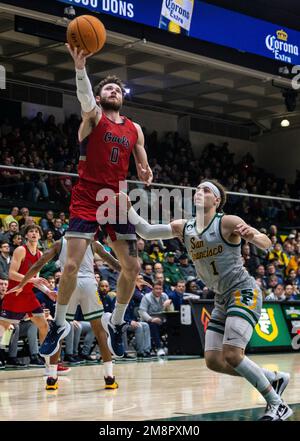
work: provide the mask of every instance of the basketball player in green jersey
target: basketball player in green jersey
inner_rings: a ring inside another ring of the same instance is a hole
[[[208,368],[218,372],[246,378],[262,395],[268,404],[262,419],[271,421],[288,419],[293,413],[292,409],[280,398],[289,381],[289,374],[282,372],[274,372],[261,368],[245,355],[245,349],[251,337],[254,327],[257,323],[261,314],[262,294],[254,279],[245,269],[241,256],[241,238],[253,244],[262,249],[267,249],[272,245],[268,237],[245,223],[240,217],[233,215],[225,215],[222,211],[226,201],[226,192],[220,183],[214,180],[206,180],[198,186],[195,194],[194,201],[196,208],[196,217],[187,220],[183,219],[175,220],[167,225],[151,225],[138,215],[131,205],[129,198],[123,193],[118,194],[120,199],[126,198],[129,221],[135,225],[137,233],[143,238],[149,240],[179,237],[183,240],[189,254],[195,266],[198,276],[209,288],[215,292],[215,304],[205,336],[205,359]],[[124,199],[119,205],[126,206]]]

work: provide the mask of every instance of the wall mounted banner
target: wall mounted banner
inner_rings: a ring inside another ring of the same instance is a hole
[[[56,0],[63,3],[84,8],[100,14],[108,14],[120,18],[162,29],[168,32],[191,37],[218,45],[235,49],[244,52],[258,55],[289,64],[300,65],[300,32],[285,27],[212,5],[196,0],[153,0],[149,1],[133,0]]]

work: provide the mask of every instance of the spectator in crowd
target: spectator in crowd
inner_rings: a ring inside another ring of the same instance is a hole
[[[0,311],[2,308],[2,302],[5,295],[7,291],[8,287],[8,279],[5,275],[0,272]],[[0,370],[5,368],[5,354],[4,350],[0,348]],[[5,330],[4,327],[0,326],[0,340]]]
[[[4,228],[4,232],[8,231],[9,229],[9,224],[12,222],[17,222],[18,224],[17,217],[19,213],[19,208],[17,207],[13,207],[11,210],[10,214],[3,219],[2,222]]]
[[[98,291],[99,297],[103,305],[104,311],[112,313],[114,308],[114,303],[112,298],[109,294],[110,290],[110,286],[108,282],[109,281],[102,279],[104,280],[100,280],[98,287]]]
[[[48,210],[46,213],[46,214],[45,218],[42,218],[40,225],[43,231],[45,231],[50,230],[48,229],[54,230],[53,219],[54,221],[54,214],[52,210]]]
[[[59,178],[60,186],[60,191],[61,197],[66,199],[69,200],[71,195],[72,187],[72,177],[68,175],[63,175]],[[65,170],[63,170],[67,173],[71,173],[72,166],[70,165],[72,164],[66,164],[65,166]]]
[[[44,239],[42,242],[42,246],[44,251],[52,247],[55,242],[53,230],[49,229],[44,232]]]
[[[275,264],[274,263],[270,263],[268,264],[267,265],[267,277],[269,277],[273,275],[276,275],[278,279],[278,283],[284,284],[283,283],[283,281],[281,273],[276,268]]]
[[[19,229],[25,225],[27,219],[30,215],[29,209],[26,207],[22,207],[20,211],[21,217],[18,222]]]
[[[250,244],[248,243],[246,243],[242,245],[242,256],[244,259],[244,265],[250,274],[253,275],[255,274],[255,270],[259,263],[259,258],[252,253],[251,251]]]
[[[285,287],[285,297],[286,297],[285,301],[298,301],[300,300],[300,296],[298,291],[297,293],[297,289],[294,285],[290,284],[286,284]]]
[[[196,278],[196,273],[194,265],[192,265],[189,261],[188,255],[185,253],[184,253],[179,256],[179,267],[180,271],[183,276],[185,280],[189,277],[193,277]]]
[[[288,266],[289,260],[286,254],[286,253],[283,252],[281,244],[278,241],[274,246],[273,250],[268,253],[268,260],[270,261],[274,261],[275,259],[279,261],[279,268],[284,269]]]
[[[150,241],[152,242],[149,249],[149,257],[152,263],[153,262],[163,262],[164,260],[164,255],[158,241]]]
[[[174,291],[168,294],[169,297],[172,301],[174,308],[175,311],[180,311],[180,306],[182,305],[183,301],[183,296],[185,292],[185,281],[183,280],[178,280],[176,284],[175,289]]]
[[[165,277],[163,272],[159,272],[155,274],[155,280],[154,278],[155,283],[161,283],[163,287],[163,292],[167,294],[168,296],[172,291],[172,289],[169,284],[165,282]]]
[[[186,285],[186,292],[191,294],[198,295],[200,298],[202,294],[202,293],[197,283],[196,279],[189,277],[188,277]]]
[[[149,325],[146,321],[141,321],[138,314],[138,310],[140,306],[141,301],[143,297],[147,292],[152,291],[152,286],[145,281],[142,275],[138,275],[136,279],[136,287],[133,295],[127,307],[124,319],[128,324],[128,327],[124,335],[124,339],[125,355],[128,350],[127,336],[128,332],[133,332],[135,336],[136,350],[138,358],[144,358],[146,359],[151,358],[151,337]]]
[[[154,277],[156,277],[157,273],[163,273],[164,271],[162,263],[158,262],[157,262],[155,263],[154,263],[153,267],[154,273]]]
[[[142,238],[138,238],[137,240],[137,244],[138,256],[142,261],[144,263],[151,263],[151,261],[149,255],[145,250],[145,242]]]
[[[61,219],[57,218],[53,220],[53,227],[54,225],[53,232],[53,236],[55,241],[60,239],[63,235],[64,234],[64,230],[62,226],[62,222]]]
[[[98,268],[99,273],[100,272],[102,279],[107,281],[111,290],[112,291],[116,291],[117,282],[119,274],[120,273],[113,268],[109,267],[109,265],[105,262],[103,266],[99,267]]]
[[[11,261],[10,248],[8,241],[4,241],[1,243],[0,250],[0,273],[4,275],[8,278],[8,274]]]
[[[153,267],[151,263],[144,263],[143,266],[143,273],[142,273],[145,280],[152,285],[153,285],[154,279]]]
[[[59,214],[59,219],[60,219],[62,223],[62,227],[65,232],[68,229],[69,225],[69,224],[66,218],[65,212],[61,211]]]
[[[283,301],[286,299],[285,294],[284,286],[282,284],[278,283],[274,290],[274,292],[272,292],[268,295],[266,296],[265,300],[267,301],[271,300],[276,301]]]
[[[180,269],[175,262],[175,253],[169,251],[166,255],[166,262],[163,263],[164,272],[165,280],[166,283],[173,286],[176,285],[176,284],[178,280],[182,280],[184,277]]]
[[[163,287],[161,283],[155,282],[153,286],[153,290],[142,298],[139,310],[139,312],[141,319],[149,324],[150,328],[151,335],[153,343],[153,347],[157,350],[157,356],[162,356],[166,354],[162,346],[161,334],[161,328],[163,324],[164,320],[161,314],[170,307],[172,301],[168,298],[167,294],[163,293]]]
[[[21,234],[20,233],[17,233],[13,234],[10,247],[10,255],[12,255],[14,251],[17,247],[22,245],[23,241],[23,238]]]
[[[15,233],[19,232],[19,227],[18,222],[14,221],[10,222],[8,229],[4,235],[3,233],[2,240],[3,241],[5,240],[8,241],[11,246],[12,244],[12,238]]]
[[[19,324],[14,324],[14,333],[10,341],[7,361],[6,364],[7,367],[23,368],[28,365],[18,359],[18,342],[22,337],[26,337],[28,341],[30,360],[29,366],[34,367],[44,367],[45,363],[43,359],[38,355],[38,329],[32,321],[28,318],[20,321]]]

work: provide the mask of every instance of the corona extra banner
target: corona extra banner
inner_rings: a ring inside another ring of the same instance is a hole
[[[216,44],[220,46],[232,48],[239,51],[258,55],[289,64],[300,65],[300,32],[285,27],[209,4],[196,0],[153,0],[149,1],[133,0],[56,0],[63,3],[84,8],[99,14],[108,14],[123,19],[161,29],[171,33],[181,35]]]

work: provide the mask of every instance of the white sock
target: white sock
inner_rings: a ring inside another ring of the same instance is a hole
[[[55,318],[55,322],[57,326],[64,326],[66,318],[66,314],[68,307],[68,305],[64,305],[57,303],[56,306]]]
[[[107,361],[109,362],[104,362],[104,376],[107,377],[113,377],[113,365],[112,361]]]
[[[116,301],[115,308],[112,314],[111,319],[111,323],[115,325],[121,325],[124,321],[124,317],[128,303],[124,304],[118,303],[118,301]]]
[[[47,367],[47,371],[48,377],[58,378],[57,377],[57,365],[54,365],[52,364]]]
[[[45,361],[45,365],[47,369],[50,365],[50,356],[45,356],[43,357]]]
[[[240,364],[234,369],[243,377],[247,379],[264,397],[268,404],[276,405],[282,402],[280,397],[276,393],[273,388],[270,391],[263,394],[262,392],[266,391],[270,385],[269,381],[261,368],[247,357],[244,357]]]
[[[264,374],[269,381],[271,383],[276,380],[277,376],[277,372],[268,370],[264,368],[261,368]]]

